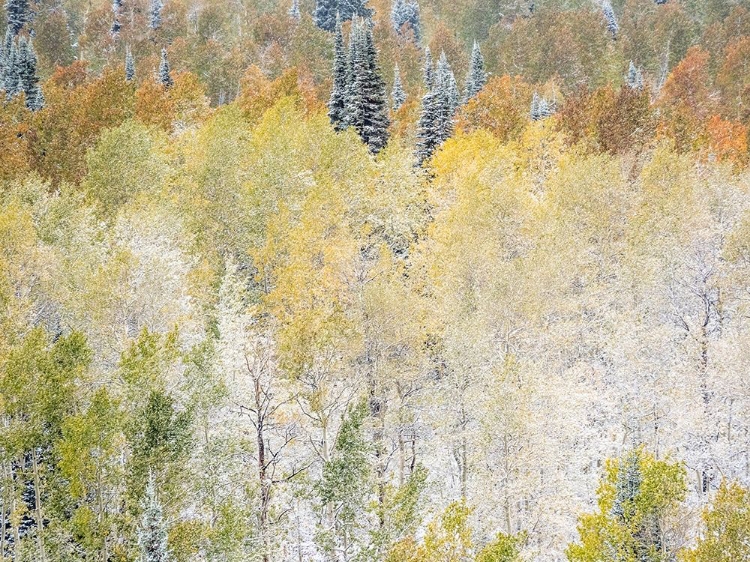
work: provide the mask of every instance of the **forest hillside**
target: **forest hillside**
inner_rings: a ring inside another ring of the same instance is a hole
[[[750,1],[729,0],[6,0],[0,14],[0,482],[0,561],[20,562],[750,562]]]

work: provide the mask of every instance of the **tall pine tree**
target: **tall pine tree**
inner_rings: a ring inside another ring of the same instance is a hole
[[[347,88],[345,119],[345,125],[354,127],[372,153],[377,153],[387,145],[389,121],[387,113],[388,109],[386,90],[377,61],[377,54],[372,35],[371,23],[361,19],[355,19],[352,25],[349,50],[349,74]]]
[[[29,0],[6,0],[5,4],[5,8],[7,16],[7,21],[8,27],[13,35],[17,35],[26,23],[30,21],[31,17],[31,12],[29,4]]]
[[[609,0],[604,0],[602,4],[602,8],[603,14],[607,23],[607,29],[611,34],[613,39],[616,39],[619,30],[619,26],[615,15],[614,10]]]
[[[154,476],[150,474],[143,505],[143,513],[138,530],[138,542],[140,549],[139,562],[169,562],[170,558],[167,541],[168,537],[166,525],[163,516],[162,506],[157,494]]]
[[[486,82],[487,76],[484,70],[484,60],[479,46],[475,40],[473,47],[470,62],[470,66],[466,81],[465,96],[466,101],[476,96],[481,90]]]
[[[166,48],[162,48],[161,55],[161,59],[159,69],[159,81],[165,88],[169,88],[173,86],[173,80],[170,73],[170,65],[168,59],[167,52]]]
[[[135,77],[135,62],[129,45],[126,49],[125,64],[125,73],[126,81],[131,82]]]
[[[155,30],[161,27],[162,21],[163,0],[150,0],[149,15],[149,27]]]
[[[458,105],[458,91],[454,75],[448,62],[444,51],[440,57],[432,79],[432,86],[424,96],[422,102],[422,110],[417,129],[417,142],[416,155],[419,166],[432,156],[436,149],[453,134],[455,111]]]
[[[348,66],[347,55],[344,45],[343,37],[340,19],[337,18],[335,30],[334,43],[333,82],[333,87],[328,104],[328,114],[332,124],[337,131],[345,128],[346,113],[347,83]]]
[[[405,102],[406,96],[401,80],[399,67],[396,64],[394,71],[394,78],[392,91],[391,95],[393,102],[393,108],[396,112],[403,104]]]
[[[432,89],[433,85],[434,72],[434,68],[430,51],[429,46],[425,48],[424,55],[423,80],[424,79],[425,86],[428,91]]]
[[[364,18],[370,18],[373,11],[365,6],[367,0],[317,0],[315,9],[313,13],[313,18],[317,26],[327,31],[331,32],[335,31],[337,16],[342,21],[348,21],[358,16]]]
[[[301,14],[299,4],[299,0],[293,0],[290,8],[288,14],[292,19],[298,22],[301,18]]]

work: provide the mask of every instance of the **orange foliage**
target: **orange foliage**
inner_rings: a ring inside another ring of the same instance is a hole
[[[33,155],[32,167],[55,183],[63,181],[79,182],[85,173],[85,152],[95,143],[102,129],[118,126],[133,113],[133,86],[126,81],[122,69],[107,68],[99,78],[85,84],[85,65],[76,63],[67,68],[59,68],[43,88],[47,104],[44,109],[35,113],[31,119],[30,144]]]
[[[676,148],[682,152],[700,148],[705,141],[703,134],[705,129],[704,122],[716,109],[716,100],[711,90],[711,84],[708,68],[709,53],[696,46],[690,49],[683,60],[678,64],[669,76],[664,86],[659,104],[662,110],[662,119],[659,125],[659,133],[674,140]]]
[[[713,116],[709,120],[706,126],[706,132],[709,154],[715,157],[719,161],[732,163],[737,168],[745,166],[748,161],[748,129],[744,124],[723,120],[718,116]]]
[[[29,168],[29,161],[27,133],[28,129],[29,112],[25,107],[23,96],[19,96],[8,103],[0,105],[0,153],[2,157],[0,161],[0,182],[22,176]]]
[[[166,88],[153,78],[145,81],[138,89],[135,96],[135,113],[137,118],[145,124],[155,126],[169,132],[173,130],[187,127],[200,122],[209,115],[209,104],[203,88],[196,76],[189,72],[173,73],[174,83],[171,88]]]
[[[504,142],[516,137],[524,128],[528,118],[528,113],[532,95],[532,88],[519,77],[505,76],[491,78],[479,94],[469,102],[460,113],[457,128],[464,132],[470,132],[480,128],[487,129]]]
[[[731,118],[746,122],[750,119],[750,37],[744,37],[732,43],[726,48],[723,64],[717,78],[717,82],[722,90],[722,96],[725,108],[724,114]]]
[[[238,105],[249,120],[254,123],[258,121],[267,110],[283,97],[294,97],[308,113],[316,111],[323,107],[318,100],[312,79],[308,74],[300,74],[296,68],[287,69],[277,80],[270,81],[257,66],[253,65],[247,70],[241,82],[241,90],[238,100]]]

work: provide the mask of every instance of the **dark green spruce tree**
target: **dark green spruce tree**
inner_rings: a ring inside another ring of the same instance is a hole
[[[370,23],[358,18],[353,21],[350,35],[349,56],[349,72],[346,97],[345,124],[354,128],[372,153],[378,153],[387,144],[389,123],[388,114],[388,105],[385,84],[381,76]]]
[[[7,21],[8,27],[13,35],[17,35],[26,23],[30,22],[31,16],[31,12],[29,4],[29,0],[6,0],[5,4],[5,8],[7,16]]]
[[[170,73],[170,65],[168,59],[167,52],[166,48],[162,48],[161,55],[161,59],[159,69],[159,81],[165,88],[169,88],[173,86],[173,80]]]
[[[428,91],[432,89],[433,85],[434,72],[434,68],[430,50],[429,47],[426,47],[424,53],[424,58],[423,77],[425,86]]]
[[[37,74],[37,57],[32,44],[31,40],[22,36],[18,40],[18,46],[16,52],[14,64],[15,69],[16,93],[24,92],[25,96],[25,105],[34,112],[44,107],[44,98],[41,90],[38,84],[39,80]]]
[[[416,155],[418,164],[423,165],[434,153],[438,147],[453,134],[455,112],[458,105],[458,93],[455,78],[444,52],[442,52],[432,79],[433,84],[423,98],[422,103],[422,110],[417,128],[417,140]]]
[[[313,15],[313,19],[318,27],[332,33],[335,29],[337,17],[342,21],[349,21],[356,17],[369,18],[374,14],[372,10],[366,7],[366,0],[316,0],[316,5]]]
[[[397,63],[394,70],[394,79],[392,91],[391,95],[393,102],[393,108],[396,112],[404,103],[406,99],[406,95],[401,81],[400,72],[399,68]]]
[[[347,54],[345,49],[340,19],[337,18],[335,30],[334,43],[333,80],[333,87],[328,104],[328,114],[332,124],[336,130],[342,130],[345,126],[346,115],[347,81],[348,67]]]
[[[467,76],[465,91],[465,102],[474,97],[481,91],[485,84],[488,76],[484,70],[484,60],[479,46],[475,40],[472,51],[469,72]]]
[[[135,77],[135,62],[129,45],[126,49],[125,64],[125,73],[126,81],[131,82]]]

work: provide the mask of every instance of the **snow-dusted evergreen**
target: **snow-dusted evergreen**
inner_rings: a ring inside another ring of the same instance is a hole
[[[534,92],[532,99],[530,113],[530,118],[534,121],[542,120],[551,116],[556,112],[556,103],[540,96],[537,92]]]
[[[485,84],[488,76],[484,70],[484,60],[479,46],[475,40],[473,47],[470,61],[470,65],[465,88],[465,100],[467,101],[475,96],[481,91]]]
[[[170,73],[170,66],[169,62],[166,48],[162,48],[161,57],[158,75],[159,82],[165,87],[168,88],[173,85],[173,80]]]
[[[122,0],[113,0],[112,6],[113,16],[113,23],[110,31],[113,35],[117,35],[121,29],[121,24],[119,18],[121,13],[122,5]]]
[[[387,113],[388,105],[385,84],[380,74],[370,22],[357,17],[352,24],[349,43],[349,63],[346,95],[345,124],[354,128],[373,153],[379,152],[387,144],[389,121]]]
[[[39,80],[37,74],[37,57],[31,40],[24,36],[12,37],[12,30],[7,29],[5,38],[0,49],[0,88],[6,92],[6,99],[10,99],[23,92],[25,96],[25,103],[28,108],[34,111],[41,109],[44,105],[44,97],[39,86]]]
[[[135,62],[129,45],[126,49],[125,64],[125,75],[127,81],[132,81],[135,77]]]
[[[415,39],[418,43],[421,38],[421,25],[419,5],[416,0],[408,2],[404,0],[394,0],[391,11],[391,21],[395,31],[400,34],[408,29],[412,30]]]
[[[13,35],[17,35],[26,23],[30,21],[31,17],[31,10],[29,4],[29,0],[6,0],[5,5],[5,9],[7,17],[7,25]]]
[[[336,21],[338,17],[342,22],[351,20],[356,17],[369,18],[372,16],[372,10],[366,7],[366,0],[317,0],[315,9],[313,13],[313,18],[317,26],[332,33],[335,29]]]
[[[422,102],[422,110],[417,129],[417,147],[416,152],[417,160],[420,165],[430,158],[436,149],[453,134],[455,112],[459,102],[458,90],[455,78],[444,52],[442,52],[432,78],[432,86],[424,96]],[[426,72],[426,76],[432,74]]]
[[[640,68],[636,67],[632,60],[630,62],[629,69],[627,77],[627,85],[632,89],[638,90],[642,90],[644,85],[643,80],[642,72]]]
[[[432,89],[434,80],[434,67],[429,47],[425,47],[424,56],[423,78],[424,80],[425,86],[428,91]]]
[[[402,106],[406,99],[406,94],[403,88],[400,75],[400,71],[398,65],[396,65],[394,71],[394,78],[392,91],[391,95],[393,103],[393,109],[398,110]]]
[[[340,20],[337,18],[334,39],[333,83],[333,87],[328,104],[328,114],[332,124],[337,131],[345,128],[346,110],[348,63],[343,37]]]
[[[616,39],[619,30],[619,26],[617,20],[614,10],[609,0],[603,0],[602,5],[602,11],[607,23],[607,30],[611,33],[612,37]]]
[[[138,541],[140,553],[138,562],[169,562],[171,558],[168,549],[168,539],[167,526],[163,514],[162,505],[158,497],[154,475],[150,475],[143,504],[143,512],[138,529]]]
[[[164,5],[163,0],[150,0],[149,13],[149,24],[150,28],[155,30],[161,27],[162,21],[162,12]]]
[[[299,4],[299,0],[293,0],[290,8],[288,14],[293,20],[298,21],[301,19],[301,14]]]

